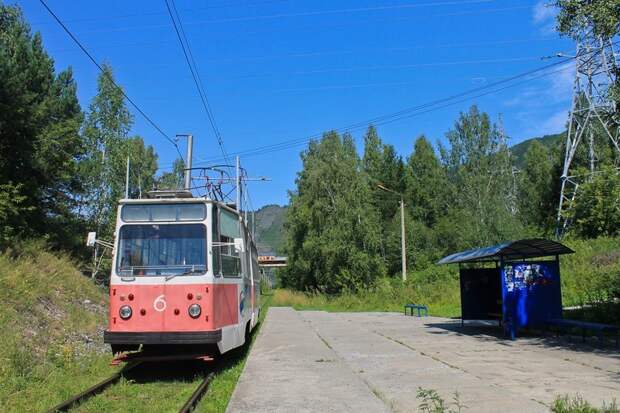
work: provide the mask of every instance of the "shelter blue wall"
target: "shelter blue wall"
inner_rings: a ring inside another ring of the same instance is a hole
[[[545,320],[562,317],[561,287],[558,261],[537,261],[539,262],[507,263],[503,265],[501,273],[504,321],[507,327],[511,329],[513,336],[517,328],[543,325]]]

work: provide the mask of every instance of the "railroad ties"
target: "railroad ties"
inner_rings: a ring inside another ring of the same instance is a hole
[[[58,405],[47,411],[47,413],[65,412],[77,406],[86,400],[100,393],[117,382],[126,373],[141,364],[141,361],[133,364],[130,364],[108,378],[95,385],[68,399]],[[200,384],[180,409],[178,413],[188,413],[192,412],[206,392],[210,383],[216,373],[212,371],[205,376]]]

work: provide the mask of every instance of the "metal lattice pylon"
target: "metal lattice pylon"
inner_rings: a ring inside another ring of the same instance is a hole
[[[620,155],[618,119],[618,112],[614,102],[610,96],[610,88],[616,81],[616,60],[611,40],[598,37],[590,30],[585,32],[577,41],[577,53],[575,57],[576,65],[572,105],[569,120],[567,135],[563,170],[561,177],[561,188],[557,215],[556,238],[561,238],[571,223],[574,205],[580,183],[590,178],[597,168],[597,158],[595,141],[601,139],[610,140],[615,151]],[[584,174],[575,174],[571,167],[578,147],[586,142],[588,146],[589,171]]]

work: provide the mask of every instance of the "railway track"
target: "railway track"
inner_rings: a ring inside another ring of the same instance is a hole
[[[65,412],[77,406],[88,399],[100,393],[117,382],[128,372],[143,363],[138,362],[127,366],[108,378],[81,392],[64,401],[51,409],[46,412],[48,413]],[[211,372],[204,377],[200,384],[180,409],[178,413],[188,413],[192,412],[207,390],[215,374]]]

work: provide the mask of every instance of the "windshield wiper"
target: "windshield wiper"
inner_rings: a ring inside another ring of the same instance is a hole
[[[194,268],[190,269],[181,273],[173,274],[171,274],[165,277],[165,281],[168,281],[179,275],[186,275],[198,273],[202,273],[204,271],[197,269]]]

